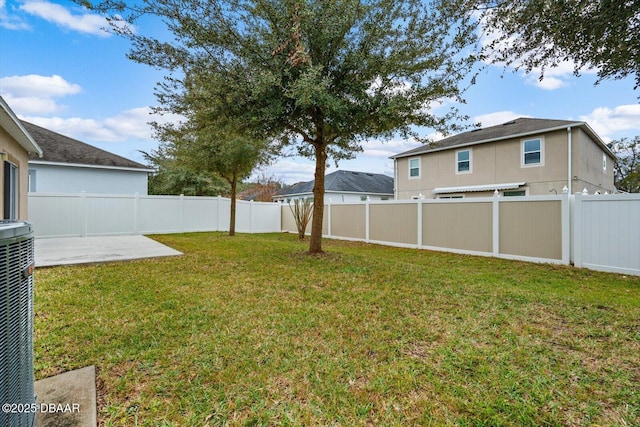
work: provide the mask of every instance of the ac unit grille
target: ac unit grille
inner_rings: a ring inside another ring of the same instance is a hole
[[[35,403],[33,365],[33,277],[29,274],[24,274],[34,262],[33,235],[30,225],[22,223],[0,224],[0,405],[5,403],[29,405]],[[0,426],[33,426],[35,413],[5,413],[3,410],[0,414]],[[8,232],[4,227],[9,226]]]

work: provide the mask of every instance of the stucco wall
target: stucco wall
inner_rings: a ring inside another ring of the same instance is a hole
[[[27,154],[23,147],[18,144],[4,129],[0,128],[0,151],[7,153],[7,160],[17,166],[18,170],[18,185],[19,189],[18,208],[18,220],[27,220],[28,208],[27,194],[28,190],[28,159]],[[0,193],[4,194],[4,160],[0,164]],[[4,211],[4,197],[0,197],[0,217]]]
[[[571,175],[578,178],[573,179],[573,185],[572,192],[581,192],[585,187],[591,195],[596,191],[603,193],[607,191],[611,193],[615,191],[614,182],[614,158],[607,154],[606,171],[603,167],[603,155],[605,155],[604,149],[593,142],[587,134],[579,128],[573,132],[572,140],[573,139],[572,147],[574,163],[574,168]]]
[[[560,194],[568,181],[568,137],[566,129],[558,131],[459,148],[434,152],[420,156],[420,178],[409,178],[409,160],[416,157],[410,157],[397,159],[397,199],[407,199],[421,194],[427,198],[436,198],[433,189],[440,187],[450,187],[519,182],[526,182],[525,189],[527,195],[539,195]],[[602,175],[602,149],[581,129],[573,129],[572,175],[590,180],[594,185],[586,187],[591,193],[597,189],[613,191],[613,159],[609,159],[606,174]],[[532,166],[522,166],[522,140],[543,137],[543,164]],[[456,152],[461,149],[469,149],[471,153],[471,173],[456,173]],[[493,192],[475,193],[469,192],[464,197],[488,196]],[[574,182],[573,191],[582,191],[583,184]]]

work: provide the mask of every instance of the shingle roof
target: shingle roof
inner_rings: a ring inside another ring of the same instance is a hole
[[[591,137],[602,145],[605,145],[596,134],[589,128],[585,122],[549,119],[519,118],[499,125],[476,129],[449,137],[431,144],[418,147],[414,149],[392,156],[391,158],[400,158],[460,146],[484,143],[512,137],[523,136],[536,133],[558,129],[569,126],[576,127],[584,127]]]
[[[43,157],[39,159],[36,155],[30,154],[29,159],[34,161],[45,162],[74,164],[123,168],[142,169],[149,170],[149,167],[74,139],[49,130],[25,121],[21,121],[21,123],[43,151]]]
[[[325,176],[325,192],[351,192],[371,194],[386,194],[393,195],[394,191],[393,182],[393,178],[386,175],[362,172],[347,171],[339,170]],[[276,193],[279,196],[312,193],[315,180],[307,182],[303,182],[295,184]]]

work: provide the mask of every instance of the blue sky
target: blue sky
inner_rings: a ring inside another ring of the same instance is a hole
[[[20,118],[143,163],[139,150],[150,151],[159,144],[151,136],[150,120],[169,121],[176,118],[151,116],[149,107],[157,104],[153,91],[156,83],[163,78],[164,73],[126,59],[130,42],[103,30],[107,25],[103,18],[69,1],[21,0],[0,0],[0,93]],[[606,81],[594,87],[595,74],[586,70],[580,78],[572,75],[572,64],[564,64],[540,82],[536,75],[528,75],[498,66],[488,66],[465,95],[467,103],[459,107],[462,113],[470,116],[470,123],[481,122],[483,126],[498,124],[519,117],[531,117],[586,121],[605,141],[640,135],[640,91],[633,91],[633,79]],[[415,141],[392,140],[384,142],[368,141],[356,159],[340,162],[338,169],[363,171],[393,175],[393,162],[387,157],[418,146]],[[312,159],[282,158],[260,173],[289,183],[312,180],[314,167]],[[155,30],[148,21],[135,30],[144,33]],[[327,172],[335,171],[335,165],[332,161]]]

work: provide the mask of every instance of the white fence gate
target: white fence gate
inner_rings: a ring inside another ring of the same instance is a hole
[[[29,193],[29,222],[33,223],[36,237],[90,236],[105,235],[150,234],[207,231],[229,231],[230,199],[218,197],[119,195],[76,193]],[[237,204],[236,217],[236,231],[244,233],[280,232],[280,205],[276,203],[257,203],[238,200]]]

